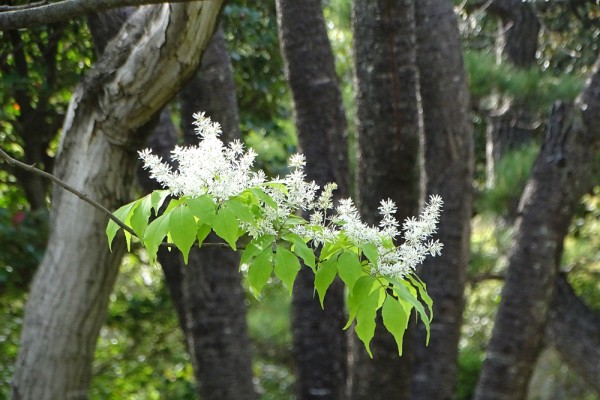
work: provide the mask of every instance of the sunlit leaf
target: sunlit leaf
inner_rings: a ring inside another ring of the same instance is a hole
[[[179,249],[182,252],[185,264],[187,264],[189,252],[197,237],[197,224],[194,217],[186,204],[182,204],[170,212],[169,226],[169,230],[172,241]]]
[[[319,297],[322,308],[324,307],[324,299],[327,291],[329,287],[333,282],[337,274],[337,262],[333,259],[329,259],[319,264],[319,266],[315,275],[315,281],[314,279],[315,288]]]
[[[230,245],[233,250],[236,250],[236,242],[239,237],[238,233],[239,229],[238,221],[235,214],[231,210],[227,208],[222,208],[219,212],[215,218],[213,222],[213,228],[216,234],[223,239]]]
[[[352,292],[355,283],[360,277],[364,275],[360,262],[358,258],[358,255],[350,251],[344,251],[337,259],[338,268],[337,268],[339,276],[348,288],[349,291]]]
[[[393,336],[397,344],[399,355],[402,356],[402,351],[403,337],[408,325],[409,315],[406,311],[404,306],[393,296],[386,296],[382,309],[382,313],[383,323],[386,328]]]
[[[255,297],[258,297],[262,289],[269,279],[273,270],[272,259],[272,251],[269,249],[265,249],[253,259],[248,268],[248,281]]]
[[[300,269],[300,264],[297,257],[293,253],[281,246],[277,246],[275,257],[275,261],[274,270],[275,274],[285,285],[288,288],[290,295],[292,294],[293,284]]]
[[[146,230],[143,238],[143,242],[148,252],[149,257],[150,261],[154,261],[156,259],[156,255],[158,248],[167,234],[169,229],[169,221],[171,214],[163,214],[149,224]]]

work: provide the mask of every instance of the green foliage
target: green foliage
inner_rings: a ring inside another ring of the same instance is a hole
[[[355,245],[343,232],[319,246],[307,246],[310,236],[303,237],[293,231],[297,225],[307,225],[306,232],[325,228],[319,225],[311,225],[300,217],[289,215],[283,220],[275,219],[272,223],[277,232],[273,234],[254,234],[252,239],[248,241],[241,259],[241,269],[247,271],[248,283],[254,295],[258,298],[273,274],[281,280],[291,294],[294,282],[301,267],[300,258],[316,272],[315,287],[322,305],[328,288],[338,275],[348,288],[349,317],[346,329],[356,320],[355,330],[370,355],[369,343],[374,335],[376,313],[385,304],[384,325],[395,337],[400,355],[403,335],[408,317],[414,307],[429,334],[429,326],[432,316],[432,302],[426,291],[425,285],[416,277],[409,276],[400,280],[382,276],[374,273],[381,251],[393,251],[395,247],[392,241],[385,242],[382,250],[370,243]],[[116,216],[131,228],[135,224],[135,233],[146,248],[150,261],[156,260],[157,251],[164,241],[182,251],[185,262],[190,249],[198,237],[200,246],[210,230],[236,250],[238,240],[249,231],[260,231],[261,222],[270,214],[277,213],[278,204],[265,189],[287,191],[287,186],[277,182],[270,182],[245,190],[238,195],[222,201],[213,200],[209,194],[194,198],[184,196],[178,199],[171,199],[164,212],[149,223],[143,222],[155,217],[156,211],[167,196],[165,191],[158,191],[123,206],[115,212]],[[118,225],[110,220],[106,229],[109,246],[119,229]],[[131,234],[125,231],[125,238],[129,246]]]
[[[506,61],[498,63],[494,55],[488,52],[474,51],[466,51],[464,57],[467,71],[469,76],[471,93],[475,99],[481,99],[496,93],[502,94],[514,99],[520,104],[522,104],[531,111],[545,113],[553,102],[560,100],[566,101],[573,100],[579,93],[583,85],[583,80],[580,76],[565,74],[557,77],[550,70],[543,71],[537,68],[525,69],[517,68]]]
[[[479,213],[491,213],[502,216],[507,216],[511,210],[515,210],[522,193],[530,174],[533,164],[540,148],[534,143],[532,143],[507,153],[499,162],[496,169],[496,177],[493,188],[484,190],[476,200],[476,208]]]
[[[26,290],[43,255],[48,234],[48,214],[46,210],[39,210],[34,212],[21,210],[12,212],[4,208],[0,208],[0,255],[0,296],[20,297]]]
[[[90,398],[95,400],[140,399],[197,399],[192,367],[184,345],[185,341],[167,291],[162,279],[162,273],[160,269],[141,262],[136,254],[128,254],[123,261],[120,274],[110,299],[107,321],[101,330],[95,355],[93,375],[90,391]]]
[[[277,29],[275,1],[254,2],[246,0],[229,1],[223,11],[223,24],[233,68],[236,87],[241,129],[246,144],[255,149],[259,155],[258,166],[271,175],[276,175],[284,172],[288,155],[296,151],[296,140],[293,122],[291,118],[291,100],[284,72],[284,65],[280,50]]]

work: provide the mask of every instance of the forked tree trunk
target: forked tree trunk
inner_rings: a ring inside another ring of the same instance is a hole
[[[308,180],[314,180],[321,185],[331,182],[338,182],[338,196],[348,196],[348,180],[346,122],[331,48],[328,38],[320,0],[277,0],[277,8],[280,43],[284,59],[287,79],[292,93],[293,108],[300,148],[307,158],[306,172]],[[336,281],[328,290],[323,311],[314,293],[314,274],[305,266],[298,276],[294,285],[292,305],[292,318],[294,353],[294,361],[297,373],[296,389],[299,399],[344,399],[345,395],[347,337],[342,328],[345,322],[343,285]]]
[[[550,115],[543,145],[521,199],[512,247],[509,255],[507,275],[491,340],[476,391],[476,400],[520,400],[525,398],[530,377],[541,347],[556,276],[563,248],[563,241],[581,197],[589,187],[592,168],[600,140],[600,58],[594,67],[594,71],[583,92],[573,104],[555,104]]]
[[[380,200],[389,198],[396,202],[398,209],[396,216],[400,221],[417,214],[422,197],[421,188],[422,125],[418,92],[418,73],[416,63],[415,7],[414,0],[403,0],[395,2],[384,0],[355,0],[353,12],[353,24],[357,101],[357,178],[356,183],[358,208],[367,223],[377,225],[380,217],[378,211]],[[395,340],[384,328],[382,318],[378,314],[375,335],[371,343],[373,359],[369,358],[362,344],[355,338],[352,355],[352,398],[357,400],[376,399],[409,399],[413,355],[411,330],[405,335],[403,356],[399,357]]]
[[[470,102],[456,18],[450,0],[418,0],[416,4],[417,50],[417,62],[419,71],[424,124],[425,146],[426,191],[428,195],[436,194],[442,197],[444,204],[436,237],[444,244],[442,256],[425,260],[420,274],[434,302],[434,317],[431,327],[431,339],[426,348],[423,325],[419,325],[419,335],[416,341],[416,359],[412,392],[412,398],[422,400],[455,399],[458,367],[458,345],[464,305],[464,285],[469,254],[470,222],[472,210],[473,154],[473,130],[470,112]]]
[[[180,86],[194,72],[201,53],[212,34],[222,1],[218,1],[145,7],[128,21],[125,28],[106,50],[104,56],[86,76],[73,95],[64,125],[54,173],[64,181],[86,193],[91,198],[113,209],[131,200],[131,190],[137,156],[135,152],[145,141],[138,132],[177,91]],[[114,283],[123,249],[122,243],[115,243],[114,253],[109,252],[104,231],[108,218],[73,195],[58,189],[54,192],[51,219],[51,232],[47,250],[32,286],[26,309],[20,351],[12,384],[12,398],[16,400],[29,399],[73,399],[86,398],[91,374],[91,364],[98,333],[105,315],[108,298]]]

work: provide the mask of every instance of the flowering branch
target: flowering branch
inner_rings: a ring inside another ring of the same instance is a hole
[[[139,238],[135,231],[106,208],[97,202],[91,199],[86,195],[53,175],[42,170],[32,165],[29,165],[15,159],[0,148],[0,158],[4,159],[6,163],[12,167],[15,167],[40,176],[53,182],[67,191],[75,195],[87,203],[91,205],[109,217],[119,227],[133,236]],[[220,247],[226,248],[229,247],[226,243],[204,243],[205,246]],[[172,243],[165,243],[161,245],[171,247],[175,247]]]

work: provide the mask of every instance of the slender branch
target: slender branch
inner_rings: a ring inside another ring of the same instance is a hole
[[[26,7],[20,6],[4,6],[0,7],[0,31],[27,28],[38,25],[42,25],[52,23],[82,16],[86,14],[104,11],[115,8],[130,6],[135,6],[165,3],[165,0],[64,0],[56,2],[50,3],[43,1],[30,4]],[[198,0],[170,0],[171,3],[178,3]]]
[[[0,147],[0,158],[4,159],[9,166],[19,168],[47,179],[55,183],[59,186],[75,195],[84,201],[91,205],[105,214],[121,228],[129,233],[136,238],[140,239],[138,235],[133,230],[106,208],[97,202],[91,199],[86,195],[61,180],[53,175],[31,165],[26,164],[13,158],[3,150]],[[229,248],[229,244],[225,243],[214,243],[207,242],[200,244],[203,246]],[[161,246],[174,247],[175,245],[171,243],[161,243]],[[239,249],[243,249],[245,246],[238,246]]]
[[[10,166],[17,167],[26,171],[43,177],[55,183],[66,190],[74,194],[81,199],[107,215],[110,219],[123,229],[134,236],[138,237],[133,230],[120,220],[116,216],[103,206],[91,199],[86,195],[54,176],[31,165],[28,165],[13,158],[4,151],[5,150],[0,149],[0,157],[4,159]]]

